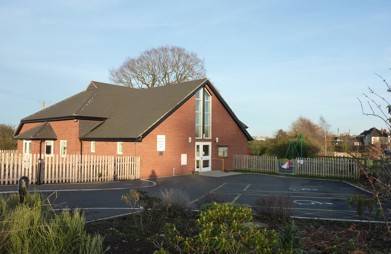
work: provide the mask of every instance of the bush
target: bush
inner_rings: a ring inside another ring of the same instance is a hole
[[[261,197],[256,200],[255,209],[257,216],[262,217],[268,217],[268,219],[270,219],[285,220],[283,221],[289,220],[291,213],[292,203],[289,198],[290,197],[284,196],[263,196],[265,197]]]
[[[54,213],[49,204],[42,202],[40,196],[36,195],[28,195],[25,203],[21,204],[17,204],[18,196],[13,195],[6,199],[0,199],[0,217],[1,221],[0,230],[0,252],[3,253],[91,253],[103,253],[103,246],[102,248],[103,239],[99,236],[92,236],[86,233],[85,228],[85,218],[77,211],[73,213],[67,212],[63,212],[59,214]]]
[[[376,201],[373,197],[368,197],[370,198],[360,195],[355,195],[351,197],[348,199],[350,206],[355,208],[358,216],[362,219],[363,219],[365,214],[367,215],[369,219],[375,209],[376,213],[374,214],[379,217],[379,211],[377,206]]]
[[[283,227],[280,233],[280,237],[279,241],[281,249],[285,250],[285,253],[302,253],[300,241],[297,235],[298,233],[298,229],[296,225],[293,220],[292,220]]]
[[[190,199],[188,195],[184,191],[177,189],[169,188],[171,189],[166,189],[162,190],[160,194],[161,196],[161,201],[163,206],[167,209],[174,209],[178,208],[181,209],[186,209],[190,207]]]
[[[274,253],[277,247],[278,241],[278,236],[274,230],[260,229],[254,225],[250,225],[253,223],[252,210],[249,208],[226,203],[222,204],[213,203],[207,209],[202,211],[196,223],[198,229],[196,235],[186,236],[182,235],[173,224],[166,224],[163,243],[161,247],[166,247],[165,250],[161,248],[159,253],[166,251],[177,253]]]

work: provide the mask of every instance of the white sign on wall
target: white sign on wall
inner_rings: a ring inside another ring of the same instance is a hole
[[[157,135],[157,151],[160,152],[164,152],[165,150],[165,135]]]
[[[183,166],[187,165],[187,154],[181,154],[181,166]]]

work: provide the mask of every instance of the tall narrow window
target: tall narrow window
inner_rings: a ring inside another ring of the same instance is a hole
[[[196,138],[207,138],[207,139],[211,138],[211,95],[205,90],[207,89],[200,89],[195,95],[195,102],[196,106],[195,111],[195,134]]]
[[[31,141],[29,140],[23,140],[23,154],[31,154]]]
[[[202,92],[203,90],[201,89],[196,93],[195,98],[195,102],[196,106],[195,111],[195,134],[196,138],[202,138],[202,132],[203,134],[202,128],[203,130],[202,123]]]
[[[118,155],[122,155],[123,153],[123,142],[117,142],[117,153]]]
[[[67,153],[67,140],[60,140],[60,155],[63,157],[65,157]]]
[[[207,91],[205,89],[203,95],[204,102],[203,113],[203,134],[204,138],[211,138],[211,97]]]
[[[95,141],[91,141],[90,144],[91,145],[90,149],[91,153],[95,153],[96,151],[96,142]]]
[[[45,155],[50,156],[52,156],[54,153],[54,141],[45,141]]]

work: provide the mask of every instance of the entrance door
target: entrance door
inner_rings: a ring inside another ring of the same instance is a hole
[[[195,145],[195,170],[201,172],[210,171],[211,169],[211,142],[196,142]]]

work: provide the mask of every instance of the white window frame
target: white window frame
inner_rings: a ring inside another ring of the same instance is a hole
[[[218,157],[221,158],[227,158],[228,156],[228,146],[227,146],[221,145],[223,146],[218,146]],[[223,153],[225,152],[221,153],[221,149],[225,149],[226,150],[225,154]]]
[[[196,102],[195,109],[195,138],[198,139],[202,139],[203,135],[203,89],[201,88],[195,95],[195,104]],[[197,126],[197,120],[198,114],[200,114],[200,124],[201,125]],[[196,110],[199,102],[200,102],[199,112]],[[200,135],[197,135],[197,131],[198,131]],[[199,95],[199,98],[196,97]]]
[[[204,139],[211,139],[212,137],[212,97],[208,90],[205,87],[203,90],[202,97],[204,97],[205,92],[209,95],[209,136],[207,137],[204,132],[202,134]],[[202,121],[204,121],[204,119],[205,113],[203,108],[203,114]],[[202,122],[203,129],[204,131],[205,126],[204,122],[203,124]],[[203,99],[203,106],[204,108],[204,98]]]
[[[165,152],[166,148],[166,136],[164,135],[157,135],[156,140],[156,144],[157,144],[156,146],[157,152]]]
[[[122,155],[123,153],[123,142],[117,142],[117,155]]]
[[[32,150],[31,152],[32,148],[31,150],[32,147],[32,143],[31,140],[23,140],[23,154],[31,154]],[[29,151],[26,151],[27,150]]]
[[[54,141],[52,140],[46,140],[45,143],[44,152],[45,156],[53,156],[54,154]],[[52,153],[48,154],[46,152],[46,146],[49,145],[52,147],[51,152]]]
[[[68,147],[67,144],[67,140],[60,140],[60,153],[61,157],[65,157],[67,155],[67,151]]]
[[[210,92],[204,87],[203,87],[196,93],[196,97],[199,92],[200,98],[195,97],[195,101],[196,105],[200,100],[201,102],[200,110],[201,112],[201,121],[200,125],[201,131],[200,129],[201,136],[197,136],[195,132],[195,138],[198,139],[211,139],[212,137],[212,96]],[[205,136],[204,129],[204,114],[205,116],[204,107],[204,95],[205,91],[209,96],[209,122],[209,136]],[[197,118],[197,112],[195,108],[195,113]],[[194,127],[197,128],[197,125]]]
[[[96,142],[95,141],[91,141],[90,144],[90,152],[92,153],[96,153]]]

